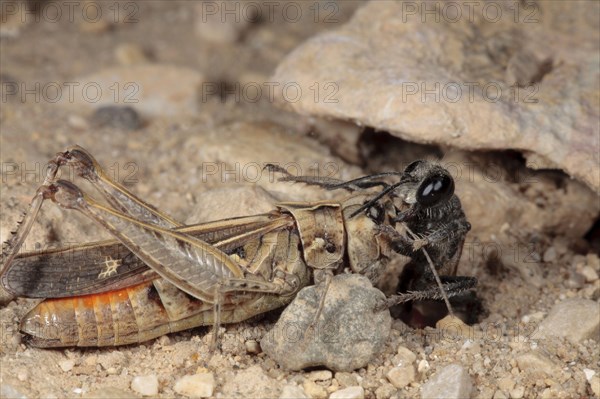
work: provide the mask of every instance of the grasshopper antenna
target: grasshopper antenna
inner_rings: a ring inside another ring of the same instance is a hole
[[[451,305],[446,291],[444,288],[438,273],[432,260],[425,248],[421,248],[421,249],[427,260],[433,275],[440,290],[443,299],[448,309],[449,315],[453,317],[455,316]],[[415,240],[419,238],[416,234],[411,231],[408,226],[404,226],[406,230],[411,237],[411,238]]]
[[[397,172],[386,172],[375,174],[365,176],[346,181],[324,176],[296,176],[291,174],[279,165],[270,164],[266,164],[263,170],[283,174],[277,181],[288,182],[303,183],[309,185],[315,185],[330,191],[344,189],[352,192],[379,186],[386,188],[391,185],[378,179],[383,177],[400,175],[403,173]]]

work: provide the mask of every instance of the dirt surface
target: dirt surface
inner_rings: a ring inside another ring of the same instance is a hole
[[[292,173],[320,175],[349,179],[373,171],[396,169],[417,158],[475,159],[475,178],[457,180],[457,194],[465,193],[464,209],[472,225],[458,273],[479,278],[477,293],[483,307],[470,331],[453,322],[437,328],[414,329],[396,319],[384,350],[364,368],[350,372],[331,372],[321,369],[289,373],[264,354],[257,343],[277,321],[278,312],[224,328],[221,349],[209,357],[209,328],[201,327],[127,347],[42,350],[26,345],[18,331],[19,321],[38,301],[3,297],[0,313],[0,377],[2,397],[52,398],[77,397],[221,397],[225,398],[334,397],[399,398],[456,395],[436,388],[460,387],[459,394],[475,398],[596,397],[600,395],[599,331],[600,270],[597,196],[567,176],[552,172],[536,172],[534,180],[477,178],[486,162],[504,167],[504,172],[525,171],[524,162],[515,153],[458,153],[442,147],[414,145],[370,130],[359,136],[354,126],[322,121],[280,110],[271,103],[265,84],[283,58],[307,38],[348,21],[358,4],[347,2],[277,2],[271,12],[264,8],[260,18],[249,18],[215,35],[207,34],[204,17],[208,11],[200,2],[77,3],[70,19],[67,5],[57,2],[2,2],[0,31],[0,81],[3,90],[0,111],[0,151],[2,178],[0,189],[0,239],[6,240],[44,177],[46,161],[69,145],[78,144],[89,150],[112,175],[146,201],[185,223],[263,212],[281,200],[322,200],[334,194],[316,189],[275,182],[260,168],[270,161],[289,167]],[[83,243],[109,237],[84,217],[48,204],[24,246],[25,250]],[[118,89],[116,105],[131,105],[135,113],[100,115],[84,85],[113,78],[117,85],[100,86],[113,97]],[[500,198],[503,219],[489,223],[484,209],[495,206],[487,192],[520,196]],[[127,72],[135,65],[160,66],[165,69],[147,68],[133,83],[146,82],[142,91],[129,91]],[[403,260],[397,259],[380,287],[389,294],[393,289]],[[62,17],[57,17],[51,5],[62,7]],[[100,6],[102,18],[96,19],[93,7]],[[539,334],[541,322],[552,333]],[[254,12],[242,3],[235,3],[244,12]],[[262,87],[258,100],[250,90]],[[38,13],[26,11],[38,4]],[[292,12],[302,9],[302,18]]]

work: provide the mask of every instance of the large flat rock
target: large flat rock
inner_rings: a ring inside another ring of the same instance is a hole
[[[277,90],[279,102],[300,113],[351,120],[389,132],[404,139],[424,143],[437,143],[468,149],[515,149],[523,152],[532,168],[560,168],[596,190],[600,190],[600,152],[598,119],[600,110],[600,60],[597,55],[597,40],[599,3],[588,2],[577,6],[563,2],[539,2],[527,7],[519,3],[443,3],[375,1],[358,10],[352,20],[340,29],[315,36],[290,54],[278,67],[273,79],[288,90]]]

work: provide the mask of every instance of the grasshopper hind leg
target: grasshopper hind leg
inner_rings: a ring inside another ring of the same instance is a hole
[[[388,297],[387,304],[393,317],[400,319],[414,328],[434,327],[437,321],[446,316],[449,312],[447,307],[443,301],[443,296],[438,285],[433,281],[427,282],[419,272],[419,268],[415,266],[414,261],[405,266],[397,288],[398,294]],[[476,322],[482,310],[481,304],[475,294],[471,290],[477,283],[476,278],[461,276],[440,276],[443,288],[456,314],[468,324]]]

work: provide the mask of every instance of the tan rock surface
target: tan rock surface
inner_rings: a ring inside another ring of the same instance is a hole
[[[520,6],[515,10],[513,2],[500,7],[500,3],[482,5],[478,3],[470,11],[467,5],[441,6],[437,2],[438,12],[426,12],[425,3],[399,2],[372,2],[356,12],[352,20],[340,29],[314,37],[291,53],[278,67],[273,79],[290,87],[290,93],[280,92],[279,101],[291,109],[304,114],[348,119],[389,132],[404,139],[425,143],[441,143],[467,149],[518,149],[528,156],[531,168],[561,168],[596,190],[600,189],[600,149],[598,124],[600,100],[596,33],[598,29],[598,3],[589,2],[579,7],[560,2],[537,3],[529,8]],[[291,94],[292,88],[302,94],[297,98]],[[560,18],[567,12],[572,18]]]

